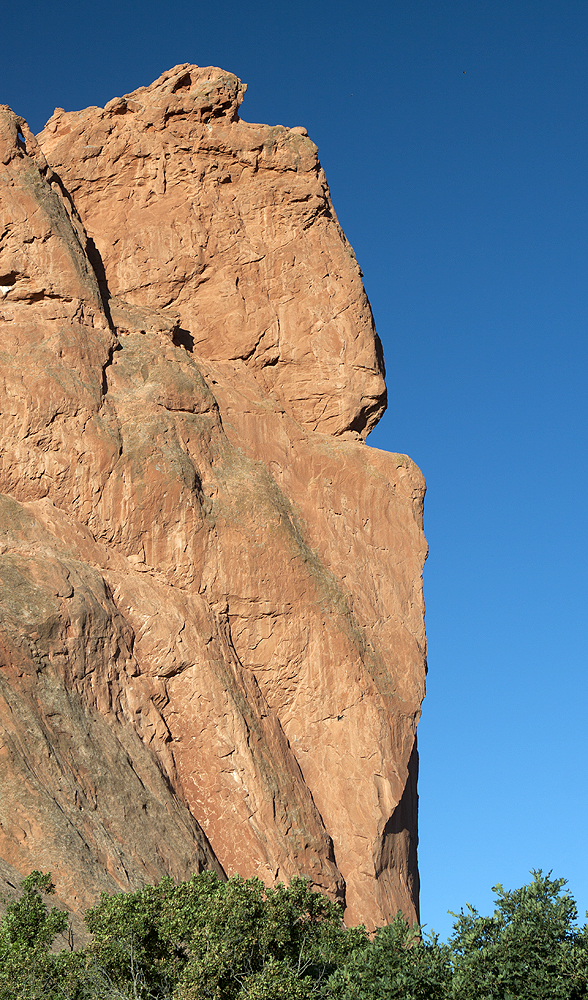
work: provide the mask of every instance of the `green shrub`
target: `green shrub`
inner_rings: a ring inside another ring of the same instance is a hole
[[[305,878],[267,890],[259,880],[235,877],[223,882],[214,872],[204,872],[177,886],[169,878],[133,893],[106,895],[85,915],[92,942],[76,952],[51,952],[57,934],[66,930],[67,914],[47,907],[46,896],[54,891],[50,875],[35,871],[23,881],[21,898],[9,905],[0,923],[0,1000],[188,1000],[475,1000],[588,1000],[588,928],[578,928],[576,906],[563,881],[534,871],[530,884],[510,892],[496,885],[496,910],[487,918],[468,905],[455,918],[453,933],[445,944],[416,926],[410,928],[401,916],[369,938],[363,927],[345,928],[339,906],[313,891]]]
[[[330,979],[332,994],[341,1000],[440,1000],[576,1000],[588,997],[588,931],[576,926],[577,910],[563,879],[554,880],[537,870],[530,884],[508,893],[501,885],[494,886],[497,907],[492,917],[484,917],[469,905],[456,916],[452,935],[447,943],[441,944],[435,935],[424,935],[419,927],[410,929],[400,916],[389,926],[379,930],[368,947],[341,965]]]
[[[39,871],[34,871],[21,882],[22,895],[18,900],[9,904],[0,924],[0,998],[14,1000],[49,995],[56,978],[56,960],[50,950],[56,936],[67,928],[68,914],[53,907],[49,912],[43,896],[55,892],[50,873],[44,874]]]
[[[390,925],[378,929],[367,946],[357,950],[348,960],[341,963],[329,981],[329,995],[338,1000],[377,1000],[437,1000],[449,996],[452,971],[449,945],[440,944],[436,935],[423,935],[417,924],[411,929],[400,913]]]
[[[562,879],[553,880],[537,870],[530,884],[513,891],[505,891],[500,884],[494,887],[497,906],[492,917],[483,917],[470,905],[457,916],[450,942],[453,965],[453,996],[463,1000],[477,1000],[482,997],[533,1000],[574,1000],[588,996],[588,943],[586,927],[577,929],[577,908]]]
[[[307,997],[365,937],[363,929],[350,930],[344,926],[340,907],[312,890],[307,879],[294,878],[288,888],[280,884],[267,890],[258,878],[246,880],[238,876],[222,882],[214,872],[204,872],[177,886],[168,879],[132,894],[103,895],[98,905],[87,912],[86,921],[94,940],[89,949],[94,961],[120,990],[128,984],[132,963],[135,977],[140,974],[144,994],[166,995],[175,983],[175,995],[181,999],[218,998],[224,1000],[245,996]]]

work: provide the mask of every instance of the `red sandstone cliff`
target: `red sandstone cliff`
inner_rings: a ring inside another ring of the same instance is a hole
[[[386,406],[382,356],[355,256],[337,222],[316,148],[303,130],[247,124],[237,116],[245,87],[222,70],[184,65],[103,109],[55,113],[37,140],[8,108],[0,107],[0,734],[0,858],[19,871],[52,868],[59,894],[74,909],[88,904],[100,890],[132,887],[170,872],[176,879],[206,865],[271,881],[306,873],[322,890],[346,900],[348,921],[381,924],[400,907],[412,918],[418,905],[415,731],[424,690],[425,654],[421,576],[426,547],[422,531],[423,478],[410,459],[370,449],[362,442]]]

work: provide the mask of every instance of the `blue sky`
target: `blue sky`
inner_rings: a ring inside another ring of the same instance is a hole
[[[467,900],[486,913],[492,906],[490,887],[498,881],[511,889],[523,883],[533,867],[567,878],[583,915],[588,906],[586,744],[587,467],[588,63],[588,5],[585,0],[455,0],[267,3],[241,5],[104,1],[101,5],[25,0],[3,12],[0,45],[0,102],[10,104],[38,132],[57,105],[71,110],[99,104],[154,80],[163,70],[183,61],[218,65],[239,75],[250,87],[241,113],[246,120],[306,126],[319,148],[339,217],[360,261],[386,356],[390,405],[369,443],[411,455],[427,478],[426,530],[431,550],[425,573],[430,674],[420,731],[420,854],[422,920],[446,937],[455,911]]]

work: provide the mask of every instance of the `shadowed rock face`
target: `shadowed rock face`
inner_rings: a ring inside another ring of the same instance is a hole
[[[206,866],[272,881],[305,873],[322,890],[345,901],[348,921],[379,925],[401,908],[412,919],[417,912],[415,731],[424,690],[425,654],[421,576],[426,547],[422,532],[423,479],[410,459],[370,449],[362,441],[386,405],[382,357],[356,259],[337,222],[315,147],[302,129],[250,125],[237,117],[244,86],[220,69],[184,65],[163,74],[152,86],[80,113],[56,112],[37,140],[8,108],[0,108],[0,709],[0,857],[17,871],[52,868],[59,895],[73,910],[89,904],[100,890],[133,887],[168,873],[177,879]]]

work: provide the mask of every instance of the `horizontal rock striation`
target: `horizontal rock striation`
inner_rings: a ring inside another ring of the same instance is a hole
[[[418,913],[416,731],[424,689],[425,647],[421,577],[426,548],[422,530],[423,479],[410,459],[368,448],[363,440],[386,406],[382,354],[355,257],[338,224],[317,152],[304,130],[248,124],[237,115],[245,87],[223,70],[184,65],[106,107],[54,114],[37,140],[8,108],[0,107],[0,665],[0,856],[13,870],[52,869],[60,898],[77,911],[98,894],[208,867],[273,881],[303,874],[346,907],[347,921],[381,925],[400,908],[412,919]]]

